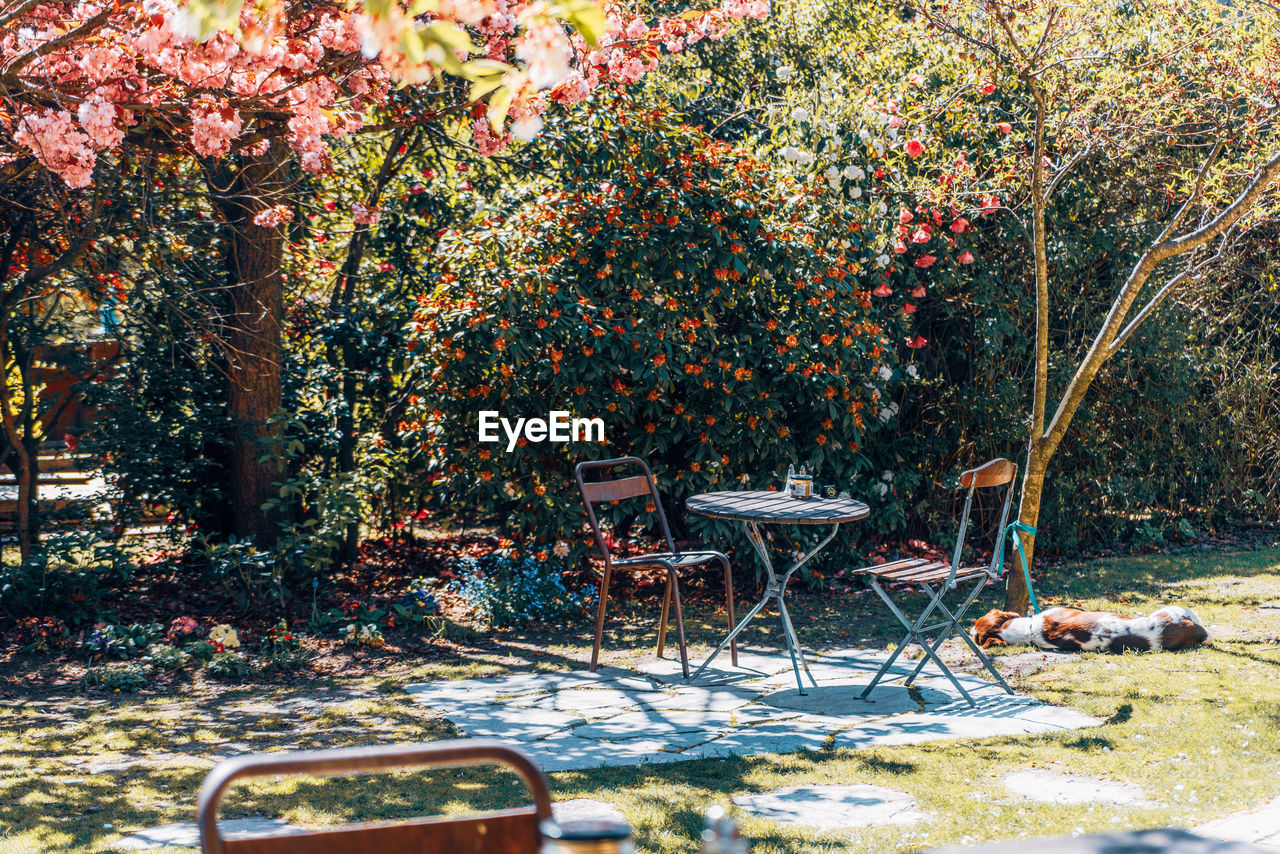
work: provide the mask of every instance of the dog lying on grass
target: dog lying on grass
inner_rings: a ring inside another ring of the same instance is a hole
[[[1092,612],[1060,607],[1050,609],[1031,617],[1022,617],[1015,613],[994,609],[975,621],[971,633],[973,640],[983,648],[1015,644],[1032,644],[1045,650],[1099,652],[1120,652],[1126,650],[1159,652],[1187,649],[1205,642],[1210,636],[1193,609],[1170,605],[1144,617],[1130,618],[1106,612]]]

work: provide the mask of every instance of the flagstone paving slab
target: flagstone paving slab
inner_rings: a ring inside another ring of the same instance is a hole
[[[177,822],[142,831],[122,838],[113,843],[112,847],[118,850],[149,850],[167,846],[180,847],[197,847],[199,843],[199,828],[195,822]],[[289,824],[283,820],[261,817],[238,818],[219,821],[220,834],[227,839],[243,839],[259,836],[302,832],[303,829]]]
[[[685,682],[678,661],[667,659],[646,662],[634,671],[605,667],[596,672],[544,673],[410,685],[405,688],[414,701],[436,709],[468,735],[502,738],[525,749],[545,771],[553,771],[788,752],[829,747],[859,748],[880,744],[908,744],[937,739],[1015,735],[1097,726],[1103,721],[1063,708],[1046,705],[1022,695],[1009,696],[998,686],[970,674],[957,674],[958,681],[974,696],[978,706],[972,709],[952,684],[930,662],[910,690],[898,683],[917,668],[918,661],[900,660],[865,701],[859,695],[886,658],[883,652],[849,649],[813,656],[808,660],[818,687],[807,684],[803,695],[796,689],[790,657],[784,652],[743,650],[736,669],[724,653],[695,681]]]
[[[1210,838],[1235,842],[1247,842],[1261,847],[1280,850],[1280,797],[1265,803],[1256,809],[1232,814],[1191,829],[1193,833]]]
[[[909,824],[925,820],[927,816],[916,808],[915,799],[907,793],[869,784],[850,785],[812,785],[780,788],[769,792],[734,796],[733,802],[751,814],[788,824],[801,825],[825,831],[856,827]]]
[[[553,803],[552,807],[555,820],[561,823],[572,821],[583,821],[588,820],[621,822],[626,820],[621,812],[613,805],[596,799],[578,798]]]
[[[1076,775],[1037,769],[1029,769],[1009,773],[1004,776],[1003,781],[1010,790],[1036,801],[1063,805],[1102,802],[1132,806],[1147,805],[1143,790],[1135,784],[1109,780],[1085,775]]]

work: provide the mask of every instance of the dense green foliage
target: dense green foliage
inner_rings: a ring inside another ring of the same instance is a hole
[[[806,464],[824,481],[849,489],[867,464],[859,450],[871,426],[893,418],[878,402],[894,355],[889,331],[872,308],[868,274],[860,265],[862,235],[854,230],[837,242],[825,185],[803,184],[778,174],[768,163],[679,123],[657,110],[620,122],[606,114],[576,125],[565,143],[569,164],[559,188],[544,191],[513,211],[450,237],[439,251],[449,264],[437,290],[423,301],[414,327],[423,368],[418,423],[440,473],[431,497],[443,510],[464,506],[505,519],[506,527],[536,545],[560,540],[578,552],[583,514],[571,470],[578,459],[637,454],[649,461],[676,506],[691,494],[712,489],[776,487],[788,464]],[[604,441],[539,442],[478,439],[478,412],[495,411],[511,419],[541,417],[558,409],[603,422]]]
[[[239,604],[307,599],[355,554],[359,537],[424,520],[491,526],[553,572],[592,553],[571,471],[579,459],[637,454],[654,466],[676,534],[728,547],[737,528],[684,514],[683,499],[698,491],[779,485],[788,463],[801,463],[873,505],[872,520],[853,529],[845,548],[865,552],[877,541],[948,537],[959,470],[998,454],[1022,462],[1033,370],[1031,248],[1020,220],[986,197],[961,210],[925,187],[939,164],[984,170],[1017,149],[1018,91],[986,89],[970,57],[907,39],[903,15],[870,2],[827,4],[785,0],[767,23],[743,25],[723,42],[702,42],[626,98],[603,94],[549,121],[537,140],[484,160],[443,132],[467,133],[470,115],[409,131],[370,132],[336,154],[332,176],[292,176],[286,283],[284,442],[264,450],[281,473],[273,508],[280,530],[271,549],[229,537],[225,354],[218,327],[226,312],[228,227],[214,219],[198,174],[134,169],[152,191],[119,199],[130,227],[114,244],[105,235],[89,278],[119,286],[124,360],[91,384],[100,415],[82,442],[112,481],[115,531],[159,511],[173,533],[175,570],[221,587]],[[1140,546],[1194,538],[1207,527],[1280,513],[1280,341],[1272,232],[1257,232],[1211,272],[1212,296],[1165,305],[1098,379],[1047,484],[1039,549],[1062,552],[1125,541]],[[1051,386],[1060,389],[1144,238],[1171,203],[1146,191],[1130,163],[1096,155],[1061,185],[1051,210],[1053,287]],[[0,569],[0,617],[60,614],[76,628],[131,575],[125,551],[94,540],[49,540],[30,560]],[[479,412],[542,419],[556,409],[603,421],[606,442],[569,442],[478,442]],[[966,94],[929,119],[927,157],[906,154],[894,112],[917,92],[961,90]],[[653,508],[639,507],[616,518],[618,534],[649,527]],[[1149,161],[1162,169],[1186,165],[1152,138]],[[429,109],[406,91],[391,109],[396,115]]]

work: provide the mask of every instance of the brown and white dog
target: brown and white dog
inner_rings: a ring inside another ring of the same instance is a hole
[[[983,648],[1013,644],[1032,644],[1047,650],[1101,652],[1181,650],[1199,645],[1210,638],[1194,610],[1170,605],[1144,617],[1129,618],[1106,612],[1091,612],[1059,607],[1050,609],[1031,617],[1022,617],[1012,612],[995,609],[975,621],[971,633],[973,640]]]

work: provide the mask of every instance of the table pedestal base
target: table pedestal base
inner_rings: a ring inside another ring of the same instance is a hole
[[[813,686],[817,687],[816,680],[809,669],[785,604],[786,589],[790,578],[802,565],[819,552],[834,538],[839,528],[839,523],[835,523],[826,538],[778,577],[774,569],[766,547],[759,523],[748,521],[743,523],[748,538],[759,555],[767,572],[768,580],[763,597],[743,618],[689,679],[695,681],[710,664],[739,634],[759,613],[770,600],[777,600],[783,632],[787,644],[800,695],[807,695],[801,676],[802,669]]]

